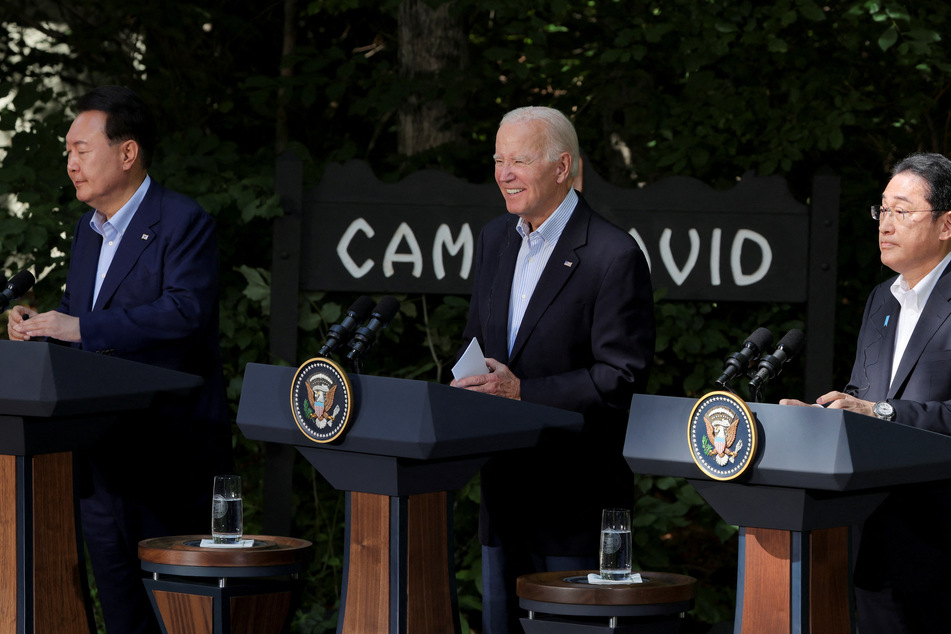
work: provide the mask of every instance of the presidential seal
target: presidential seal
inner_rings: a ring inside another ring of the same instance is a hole
[[[351,413],[351,385],[345,373],[337,364],[327,358],[314,358],[301,365],[294,376],[291,389],[291,403],[292,413],[296,423],[305,436],[314,442],[327,443],[340,437],[348,424]]]
[[[756,430],[755,421],[745,402],[734,394],[723,391],[715,391],[701,398],[693,408],[688,425],[688,442],[693,460],[706,475],[717,480],[731,480],[741,475],[752,461],[756,448]]]

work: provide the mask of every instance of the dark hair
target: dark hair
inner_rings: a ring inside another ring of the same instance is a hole
[[[101,111],[106,114],[105,135],[112,144],[134,139],[138,143],[143,164],[146,169],[150,167],[156,143],[156,125],[150,108],[133,90],[119,86],[103,86],[90,91],[80,98],[77,104],[77,113],[92,111]]]
[[[895,165],[892,171],[893,177],[903,172],[908,171],[923,179],[928,183],[930,191],[925,196],[926,200],[931,206],[934,211],[932,218],[936,221],[942,213],[951,209],[951,160],[940,154],[934,153],[913,153],[904,158]]]

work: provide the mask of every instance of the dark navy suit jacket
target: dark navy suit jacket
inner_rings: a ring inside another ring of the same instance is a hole
[[[858,340],[856,360],[846,391],[864,400],[888,400],[896,410],[896,423],[944,434],[951,434],[951,270],[951,265],[943,271],[924,308],[898,368],[894,381],[889,386],[895,339],[895,328],[901,307],[889,290],[893,278],[877,286],[868,299]],[[865,523],[855,577],[856,586],[876,590],[885,582],[908,591],[932,589],[942,583],[951,562],[951,481],[940,481],[899,488],[893,492]],[[888,452],[887,439],[882,439],[882,452]]]
[[[59,310],[80,319],[82,349],[202,376],[206,383],[196,395],[115,426],[95,445],[94,459],[116,488],[152,486],[171,500],[183,494],[182,488],[202,487],[210,493],[211,475],[230,464],[230,436],[218,341],[218,254],[214,221],[194,200],[166,189],[153,180],[124,235],[93,307],[94,285],[102,238],[88,226],[93,210],[83,215],[77,225],[73,238],[67,282]]]
[[[601,507],[610,505],[630,508],[633,503],[633,476],[621,455],[631,396],[645,388],[655,340],[652,290],[646,258],[629,235],[593,212],[581,198],[555,247],[527,307],[511,356],[507,350],[507,324],[512,280],[521,240],[515,229],[518,217],[508,214],[490,221],[480,235],[465,342],[476,336],[486,356],[505,363],[521,381],[522,400],[582,412],[585,417],[584,433],[550,436],[541,448],[496,455],[483,470],[480,534],[483,544],[498,545],[499,539],[538,554],[565,556],[597,554]]]

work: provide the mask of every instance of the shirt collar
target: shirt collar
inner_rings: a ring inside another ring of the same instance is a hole
[[[576,191],[571,187],[562,203],[556,209],[533,233],[535,233],[546,242],[556,241],[560,236],[578,202],[578,196]],[[516,229],[520,236],[524,238],[529,235],[528,224],[524,219],[519,218]]]
[[[135,213],[145,196],[149,188],[151,180],[147,173],[145,179],[136,191],[130,198],[108,221],[97,209],[90,220],[90,227],[101,235],[109,237],[110,229],[118,235],[123,235],[127,229]]]
[[[951,261],[951,253],[948,253],[937,266],[930,271],[926,276],[922,278],[914,288],[909,286],[903,275],[899,275],[890,288],[893,295],[901,304],[903,308],[913,308],[919,312],[927,301],[941,274]]]

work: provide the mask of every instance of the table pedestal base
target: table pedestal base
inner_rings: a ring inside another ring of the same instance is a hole
[[[179,578],[144,579],[151,602],[165,634],[281,634],[287,631],[289,612],[294,599],[296,581],[278,579],[242,581],[220,587],[217,581]]]
[[[200,548],[202,535],[144,539],[138,546],[143,570],[153,573],[151,577],[143,580],[151,602],[164,634],[283,634],[288,631],[291,608],[296,604],[300,590],[297,578],[311,543],[304,540],[282,537],[245,535],[254,543],[250,548]]]

